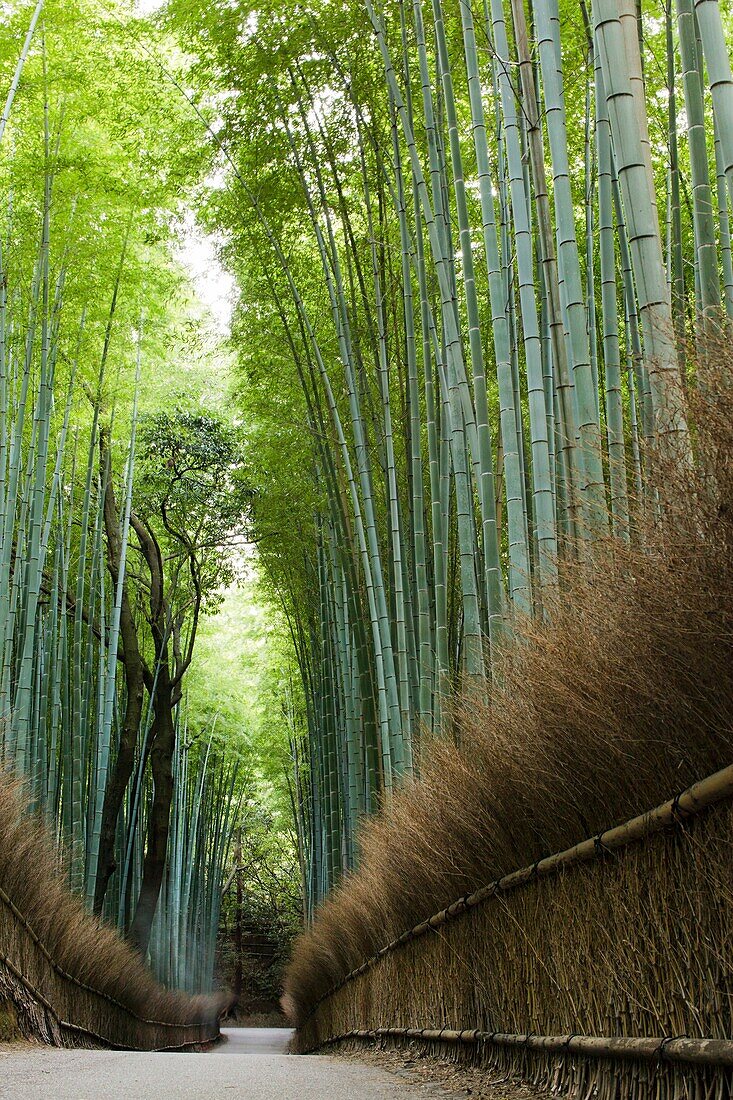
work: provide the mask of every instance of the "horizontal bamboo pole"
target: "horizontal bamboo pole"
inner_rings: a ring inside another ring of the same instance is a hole
[[[493,897],[527,884],[538,878],[550,876],[573,864],[585,862],[628,846],[632,843],[649,837],[672,825],[678,825],[716,804],[733,796],[733,764],[692,785],[670,800],[620,825],[611,828],[558,853],[553,854],[490,883],[471,894],[463,896],[447,907],[403,933],[378,951],[357,968],[353,970],[316,1002],[307,1018],[312,1016],[319,1004],[374,965],[384,956],[419,937],[446,924]]]
[[[695,1039],[684,1037],[635,1038],[629,1037],[567,1035],[559,1036],[544,1036],[529,1034],[490,1033],[472,1029],[461,1030],[418,1028],[379,1028],[374,1030],[354,1030],[323,1041],[318,1047],[356,1039],[369,1041],[381,1038],[401,1038],[432,1043],[440,1042],[515,1047],[550,1053],[579,1055],[584,1057],[641,1060],[660,1060],[705,1066],[733,1068],[733,1039]]]

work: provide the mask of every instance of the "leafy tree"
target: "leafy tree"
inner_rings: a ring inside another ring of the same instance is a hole
[[[240,999],[240,1010],[246,1014],[251,1007],[262,1008],[269,1004],[274,1007],[279,1000],[283,974],[293,940],[302,927],[303,905],[295,846],[283,826],[281,815],[267,806],[266,800],[250,798],[244,806],[244,825],[235,834],[232,868],[224,886],[219,951],[219,977],[231,983],[234,992]],[[260,951],[251,953],[247,950],[248,937],[253,937]]]
[[[129,937],[145,951],[162,883],[168,840],[173,783],[172,766],[176,734],[175,711],[182,698],[184,677],[192,662],[200,615],[217,607],[222,586],[234,578],[236,563],[234,551],[245,535],[252,497],[242,473],[240,433],[215,416],[178,410],[171,414],[163,412],[144,417],[140,426],[139,478],[134,509],[131,516],[133,560],[127,575],[138,591],[138,616],[129,615],[121,637],[129,683],[144,684],[151,701],[152,721],[144,751],[151,764],[154,790],[149,819],[142,884]],[[108,882],[115,868],[114,833],[123,798],[132,773],[140,722],[125,721],[105,798],[103,836],[100,848],[95,908],[101,912]],[[106,527],[109,546],[120,546],[122,536],[117,503],[111,481],[107,485]],[[102,444],[104,469],[105,435]]]

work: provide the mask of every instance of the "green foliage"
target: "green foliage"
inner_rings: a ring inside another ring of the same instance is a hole
[[[237,582],[225,590],[217,614],[203,620],[186,688],[188,725],[192,734],[203,741],[210,729],[221,750],[236,756],[240,760],[239,789],[244,800],[241,818],[245,829],[252,809],[261,803],[274,824],[269,833],[277,846],[292,842],[293,824],[288,783],[291,763],[290,742],[293,732],[282,701],[288,691],[300,691],[290,640],[284,623],[259,584],[256,563],[250,559]]]
[[[234,573],[228,539],[242,528],[248,505],[235,431],[202,410],[220,401],[228,363],[180,259],[179,240],[184,212],[211,157],[194,114],[164,69],[179,65],[168,37],[131,15],[130,5],[64,4],[49,0],[28,56],[0,151],[0,194],[3,200],[0,383],[0,554],[3,582],[0,598],[0,684],[3,752],[30,776],[33,801],[53,819],[73,887],[94,896],[105,802],[121,753],[127,704],[143,686],[130,691],[118,660],[117,631],[122,616],[121,655],[137,627],[144,636],[150,584],[130,539],[126,576],[132,611],[129,615],[122,582],[128,536],[126,499],[132,476],[130,430],[134,401],[151,416],[138,439],[135,497],[164,546],[166,578],[176,592],[174,634],[192,643],[191,616],[199,595],[213,611],[221,584]],[[226,851],[236,760],[194,751],[180,741],[172,762],[176,782],[170,864],[155,940],[179,945],[154,956],[167,981],[208,981],[213,961],[205,951],[218,917],[221,861]],[[130,758],[112,828],[115,875],[104,913],[124,930],[139,892],[154,790],[150,769],[155,674],[149,675],[138,725],[130,731]],[[10,82],[30,16],[30,5],[11,2],[0,26],[0,88]],[[194,930],[201,947],[196,966],[181,975],[180,930]],[[117,495],[109,512],[120,528],[113,539],[102,508],[108,478]],[[99,469],[99,423],[112,451]],[[142,637],[143,662],[154,649],[150,636]],[[194,461],[185,471],[178,463],[185,451]],[[166,412],[174,397],[187,411]],[[168,465],[155,464],[164,451]]]
[[[252,520],[269,591],[285,610],[304,685],[307,735],[299,745],[311,768],[297,794],[315,901],[357,857],[354,828],[410,759],[414,713],[428,730],[440,728],[442,696],[465,676],[481,682],[484,653],[494,662],[525,615],[546,618],[565,579],[609,528],[622,539],[640,538],[641,520],[651,499],[652,450],[676,449],[680,462],[691,461],[683,388],[684,334],[701,335],[699,258],[679,72],[678,29],[671,6],[650,0],[624,49],[618,48],[617,4],[551,0],[425,4],[214,2],[203,13],[196,0],[169,0],[167,20],[191,56],[191,80],[216,113],[219,175],[202,208],[205,223],[227,233],[223,254],[241,289],[234,327],[239,406],[245,422],[247,465],[256,496]],[[731,206],[718,171],[720,205],[713,261],[733,289],[728,231]],[[628,92],[643,58],[645,110],[628,95],[605,95],[614,79]],[[705,93],[707,168],[716,181],[710,96]],[[726,134],[733,121],[716,109],[717,132]],[[645,167],[644,113],[648,117],[651,156]],[[664,264],[677,283],[668,303]],[[695,79],[707,78],[701,57]]]
[[[235,548],[245,540],[252,498],[243,464],[241,433],[214,415],[177,410],[172,413],[162,411],[143,418],[139,426],[140,456],[135,505],[152,523],[159,522],[166,535],[170,555],[169,567],[176,581],[182,580],[180,563],[193,558],[195,562],[195,581],[204,591],[204,607],[216,606],[222,589],[234,578],[236,567]]]

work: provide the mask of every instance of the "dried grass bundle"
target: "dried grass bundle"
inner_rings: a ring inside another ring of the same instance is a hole
[[[286,981],[286,1002],[295,1021],[303,1021],[322,996],[385,943],[461,896],[498,877],[655,806],[733,760],[733,401],[728,380],[708,377],[695,398],[696,468],[685,485],[668,471],[658,472],[661,506],[653,522],[643,524],[633,547],[615,544],[597,547],[592,562],[566,570],[562,595],[547,624],[523,623],[486,700],[481,691],[465,692],[452,708],[452,737],[434,741],[423,754],[420,775],[391,800],[382,815],[366,824],[361,837],[362,863],[322,907],[313,926],[297,943]],[[581,899],[567,921],[584,921]],[[390,1026],[392,1021],[354,1022],[353,1027]],[[441,971],[433,971],[431,979],[440,992]],[[477,1021],[461,1021],[453,1026],[478,1027]],[[428,1026],[445,1021],[410,1021]],[[567,1031],[578,1030],[570,1018]]]
[[[7,965],[0,976],[4,992],[14,1000],[24,1029],[58,1041],[72,1041],[71,1029],[59,1028],[59,1020],[80,1027],[72,1042],[84,1042],[83,1031],[111,1045],[147,1048],[182,1045],[186,1041],[204,1041],[218,1035],[217,1019],[227,1004],[226,996],[190,996],[166,990],[157,984],[140,956],[108,926],[85,911],[81,901],[69,892],[59,871],[53,841],[44,823],[25,812],[21,785],[6,773],[0,773],[0,954]],[[43,1012],[44,999],[51,1007]]]

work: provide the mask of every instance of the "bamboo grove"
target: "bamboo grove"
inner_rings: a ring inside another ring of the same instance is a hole
[[[694,447],[686,400],[733,314],[731,215],[733,196],[733,94],[730,15],[716,0],[408,0],[290,5],[213,4],[204,16],[188,0],[173,0],[172,22],[197,58],[193,76],[214,95],[222,176],[210,196],[209,218],[230,233],[224,256],[238,275],[242,298],[235,329],[242,375],[242,397],[262,489],[256,508],[261,560],[289,619],[303,679],[307,733],[293,739],[299,832],[307,859],[311,908],[358,859],[356,826],[414,765],[421,740],[440,728],[448,694],[461,682],[480,688],[494,661],[528,617],[546,618],[574,565],[610,536],[628,543],[664,503],[655,468],[687,469]]]
[[[120,121],[115,88],[124,62],[142,86],[142,98],[158,92],[156,75],[132,56],[124,40],[84,6],[73,13],[40,1],[34,7],[20,6],[3,35],[3,85],[9,90],[0,122],[0,169],[3,197],[0,272],[0,744],[4,766],[25,777],[29,801],[54,826],[70,888],[148,953],[158,977],[171,987],[198,991],[211,986],[225,862],[237,807],[237,759],[208,731],[189,731],[183,686],[214,560],[199,548],[211,541],[209,513],[189,508],[190,523],[177,539],[164,525],[179,523],[181,508],[170,485],[162,514],[155,453],[165,453],[164,430],[177,429],[176,446],[224,448],[218,462],[231,466],[233,438],[217,421],[186,414],[156,420],[144,379],[160,366],[171,339],[165,312],[175,278],[165,258],[165,220],[174,214],[173,190],[165,180],[168,132],[163,127],[157,146],[139,105],[129,103],[133,123],[148,127],[147,164],[135,164]],[[214,521],[235,528],[247,505],[225,477],[221,489],[234,501]],[[83,99],[93,85],[96,103]]]

